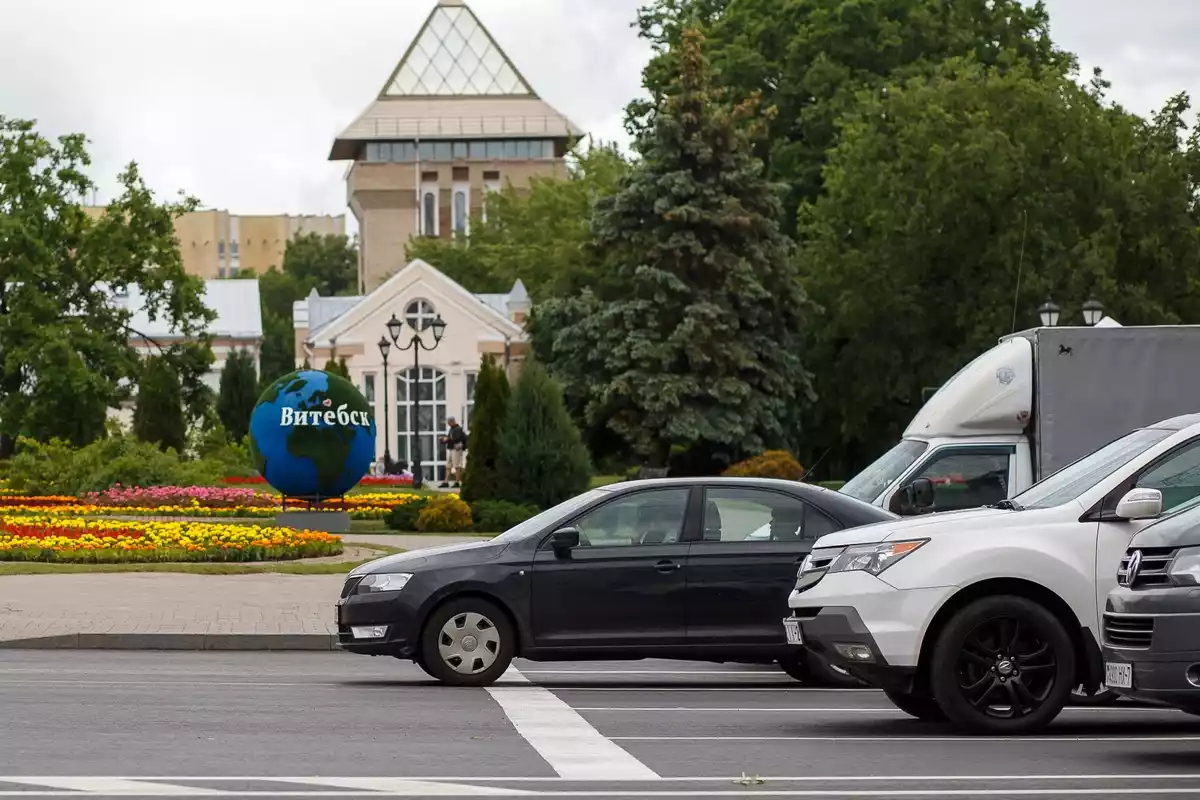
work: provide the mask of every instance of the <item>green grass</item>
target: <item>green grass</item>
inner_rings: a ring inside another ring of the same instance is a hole
[[[193,563],[66,564],[37,562],[0,562],[0,576],[11,575],[153,572],[165,573],[181,573],[207,575],[281,574],[290,575],[340,575],[348,572],[355,567],[383,556],[406,552],[402,549],[377,545],[361,545],[380,552],[369,559],[353,562],[314,563],[294,562],[263,562],[248,564],[199,562]]]
[[[590,478],[590,488],[598,488],[625,481],[624,476],[618,475],[597,475]]]

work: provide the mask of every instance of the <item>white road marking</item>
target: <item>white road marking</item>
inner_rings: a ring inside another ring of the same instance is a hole
[[[311,786],[330,787],[400,796],[515,796],[536,794],[526,790],[492,787],[482,785],[429,781],[422,779],[355,777],[309,779],[301,778],[281,778],[261,779],[276,783],[297,783]]]
[[[78,792],[90,794],[152,796],[211,796],[227,794],[224,790],[187,786],[183,786],[136,779],[109,777],[76,777],[58,776],[47,777],[0,778],[0,780],[16,782],[51,789],[68,790],[68,792],[4,792],[0,794],[22,795],[27,794],[62,794]]]
[[[725,676],[732,675],[745,675],[761,677],[765,676],[774,679],[785,679],[786,675],[780,671],[764,670],[757,671],[751,670],[640,670],[616,669],[612,670],[596,669],[526,669],[521,671],[527,675],[563,675],[576,674],[599,675],[700,675],[706,676],[717,675]]]
[[[658,779],[657,774],[612,741],[602,735],[576,711],[545,688],[530,685],[526,687],[488,687],[487,691],[503,710],[516,729],[560,777],[582,780],[605,779]],[[504,677],[524,676],[515,668],[510,667]]]
[[[1171,742],[1200,741],[1200,735],[1160,736],[1092,736],[1088,737],[1026,736],[1000,737],[968,736],[951,737],[923,736],[904,737],[894,736],[832,736],[828,737],[812,736],[614,736],[609,738],[613,741],[693,742],[752,742],[775,741],[808,742],[873,742],[884,743],[907,742],[950,742],[962,744],[969,744],[982,741],[1023,743],[1098,742]]]
[[[730,712],[749,712],[852,713],[891,713],[907,715],[895,707],[853,707],[841,708],[819,707],[698,707],[678,706],[668,707],[654,706],[652,707],[574,707],[576,711],[601,712],[711,712],[719,713]],[[1062,713],[1091,712],[1109,712],[1176,713],[1175,709],[1164,708],[1138,707],[1134,706],[1117,708],[1073,707],[1063,708]]]

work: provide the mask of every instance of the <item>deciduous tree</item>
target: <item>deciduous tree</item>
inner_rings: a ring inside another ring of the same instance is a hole
[[[90,164],[85,138],[79,134],[66,135],[53,142],[38,134],[34,122],[0,118],[0,434],[12,439],[21,434],[45,441],[59,435],[80,446],[104,434],[105,413],[129,396],[130,388],[140,382],[142,364],[133,342],[142,338],[181,381],[190,412],[199,417],[208,396],[200,380],[211,362],[211,349],[203,328],[214,315],[203,305],[201,280],[185,274],[173,226],[174,218],[194,208],[197,201],[186,197],[175,203],[158,203],[132,163],[119,175],[120,193],[100,215],[89,215],[80,204],[95,186],[85,172]],[[147,314],[167,322],[179,336],[179,343],[157,342],[132,327],[135,310],[119,300],[116,293],[136,283]]]

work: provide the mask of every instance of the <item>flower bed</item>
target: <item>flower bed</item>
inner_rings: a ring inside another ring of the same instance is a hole
[[[0,496],[0,511],[10,514],[40,513],[77,516],[191,517],[204,518],[273,518],[284,506],[281,496],[248,489],[195,487],[169,487],[135,488],[115,487],[104,492],[91,494],[82,500],[70,497],[46,497],[15,495]],[[310,508],[347,511],[352,519],[382,519],[394,508],[421,499],[419,494],[375,491],[313,505],[299,501],[288,501],[287,508]]]
[[[270,526],[225,524],[201,522],[166,522],[154,521],[124,522],[45,514],[30,516],[0,516],[0,560],[72,563],[216,562],[251,562],[295,559],[335,555],[342,553],[341,537],[326,533]]]
[[[411,486],[413,481],[411,476],[388,475],[382,476],[367,475],[360,480],[359,485],[364,486],[395,486],[402,487]],[[226,484],[237,485],[266,485],[265,479],[260,476],[245,477],[241,476],[228,476],[222,479]]]

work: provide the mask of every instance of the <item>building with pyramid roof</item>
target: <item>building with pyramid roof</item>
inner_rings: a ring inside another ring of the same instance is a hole
[[[371,292],[405,264],[405,247],[412,236],[450,236],[469,233],[471,216],[486,216],[486,195],[509,183],[519,188],[538,176],[565,175],[564,155],[583,132],[538,95],[464,0],[440,0],[370,106],[335,139],[329,159],[353,162],[346,175],[348,203],[358,221],[360,233],[359,291]]]

